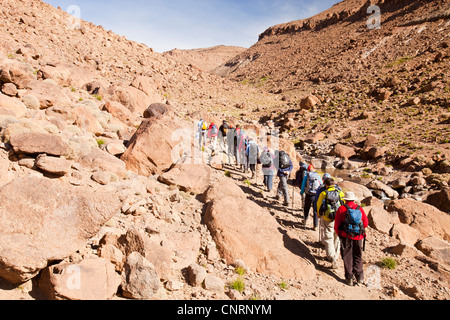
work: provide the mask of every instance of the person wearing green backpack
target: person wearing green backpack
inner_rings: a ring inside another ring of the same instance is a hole
[[[317,201],[318,217],[321,218],[320,223],[321,228],[323,231],[323,242],[325,245],[327,258],[332,264],[332,269],[337,269],[337,260],[339,257],[341,243],[339,237],[334,229],[335,219],[335,215],[338,210],[344,203],[344,194],[339,187],[335,185],[335,180],[328,176],[324,181],[324,187],[319,190],[320,194]]]

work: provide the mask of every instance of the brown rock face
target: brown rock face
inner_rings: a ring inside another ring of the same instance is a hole
[[[402,199],[391,202],[387,210],[391,212],[395,211],[398,212],[399,216],[401,222],[407,224],[416,229],[420,232],[420,239],[432,236],[437,236],[442,237],[445,241],[450,241],[450,219],[449,215],[430,205],[410,199]]]
[[[13,283],[20,283],[30,279],[47,266],[49,262],[63,260],[84,246],[87,240],[95,235],[103,224],[112,218],[120,208],[121,203],[117,197],[100,189],[94,193],[90,190],[73,187],[60,181],[30,177],[28,178],[17,178],[10,183],[0,188],[0,227],[2,231],[0,235],[0,276]]]
[[[259,273],[276,275],[287,279],[310,280],[315,278],[315,271],[314,260],[306,246],[299,240],[292,238],[286,231],[281,229],[279,225],[269,212],[251,201],[243,198],[228,196],[214,199],[208,205],[205,217],[205,222],[213,236],[222,257],[230,264],[234,263],[238,259],[244,261],[245,265]]]
[[[168,116],[164,116],[156,121],[152,119],[144,121],[130,141],[127,150],[121,158],[126,163],[127,169],[144,176],[149,176],[155,174],[159,174],[170,168],[174,162],[172,158],[172,152],[179,142],[174,140],[172,136],[179,127],[175,121]]]

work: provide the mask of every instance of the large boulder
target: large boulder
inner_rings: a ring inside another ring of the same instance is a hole
[[[378,180],[375,179],[367,184],[366,186],[370,189],[382,191],[391,199],[396,199],[399,197],[399,193],[395,190],[387,185]]]
[[[439,238],[434,236],[431,236],[419,242],[416,247],[422,252],[426,255],[434,259],[442,261],[446,264],[450,266],[450,243]]]
[[[1,68],[0,73],[0,80],[4,83],[11,83],[15,84],[18,89],[24,89],[29,82],[34,79],[33,71],[29,65],[25,64],[12,60],[6,59],[4,64]]]
[[[449,242],[450,238],[450,217],[447,213],[443,212],[432,206],[412,199],[402,199],[391,202],[388,208],[388,211],[393,212],[398,212],[400,221],[416,229],[420,232],[420,240],[431,236],[438,236]]]
[[[357,154],[356,153],[354,149],[354,148],[340,144],[337,144],[333,149],[330,154],[330,155],[335,156],[341,158],[345,158],[349,159]]]
[[[306,245],[286,232],[269,212],[252,201],[239,197],[228,196],[218,197],[208,203],[204,220],[210,231],[222,257],[228,264],[232,264],[237,260],[243,260],[246,266],[259,273],[275,275],[286,279],[313,280],[316,274],[315,267],[315,261]]]
[[[27,84],[26,89],[29,89],[28,94],[35,96],[39,100],[41,109],[45,109],[49,108],[53,106],[57,106],[65,108],[70,106],[70,99],[66,95],[61,88],[52,81],[47,81],[32,80]]]
[[[122,274],[122,288],[124,297],[135,299],[150,299],[155,295],[160,287],[160,278],[157,271],[151,262],[146,259],[140,254],[137,252],[132,252],[127,258],[124,265],[124,270]]]
[[[211,171],[210,167],[204,164],[181,164],[175,166],[169,171],[159,176],[159,181],[166,184],[171,185],[175,185],[179,187],[183,191],[187,192],[191,192],[195,194],[203,194],[209,186],[210,182]]]
[[[127,171],[125,163],[111,154],[98,148],[90,148],[86,153],[82,153],[76,160],[79,163],[85,167],[90,168],[93,170],[101,170],[107,172],[114,173],[120,178],[125,178],[127,174]]]
[[[167,114],[155,121],[151,119],[144,121],[131,139],[129,143],[127,151],[122,155],[121,159],[126,163],[127,169],[144,176],[148,176],[161,173],[168,170],[178,159],[173,158],[173,151],[179,143],[178,139],[182,141],[182,137],[173,138],[174,133],[179,129],[178,122]]]
[[[26,105],[19,100],[0,93],[0,108],[1,108],[6,111],[11,112],[14,116],[18,118],[22,118],[26,113],[27,109]]]
[[[372,196],[372,192],[366,187],[357,183],[352,182],[348,181],[343,181],[338,183],[338,185],[344,192],[348,192],[349,191],[355,193],[359,200],[360,201]]]
[[[94,77],[92,73],[88,70],[82,67],[76,66],[72,64],[62,64],[55,66],[45,66],[40,69],[39,74],[43,79],[52,79],[60,86],[68,87],[71,86],[79,88],[92,81]]]
[[[428,196],[425,202],[431,205],[432,205],[445,212],[450,213],[450,188],[446,188],[438,192],[433,193]]]
[[[385,210],[381,207],[373,207],[367,213],[369,222],[369,226],[376,230],[386,234],[389,234],[391,230],[394,225],[400,222],[397,215],[389,212]]]
[[[151,99],[147,94],[140,90],[132,86],[124,87],[113,86],[108,89],[109,96],[112,101],[119,102],[129,109],[131,112],[142,116],[144,112],[153,101]]]
[[[87,259],[75,264],[67,263],[63,263],[46,268],[43,272],[39,280],[39,287],[44,292],[48,299],[55,300],[110,300],[116,294],[121,282],[121,278],[115,271],[114,265],[106,259],[98,258],[100,259]]]
[[[68,150],[68,146],[59,135],[46,134],[37,132],[27,132],[25,133],[21,133],[14,135],[10,138],[10,143],[16,153],[33,154],[39,154],[44,153],[48,155],[58,156],[62,156],[67,154]]]
[[[121,203],[116,195],[103,189],[99,188],[94,193],[91,189],[77,188],[57,180],[52,180],[44,178],[30,177],[26,178],[17,178],[10,183],[0,188],[0,249],[0,276],[12,283],[19,283],[24,282],[32,278],[54,261],[61,261],[85,246],[88,240],[98,233],[101,227],[115,215],[120,209]]]

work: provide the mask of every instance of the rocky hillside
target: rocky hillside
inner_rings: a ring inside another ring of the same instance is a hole
[[[276,109],[270,108],[257,113],[262,123],[272,119],[275,126],[289,133],[293,141],[304,142],[308,134],[320,132],[329,137],[359,150],[359,143],[371,134],[379,137],[378,146],[389,149],[388,161],[392,164],[398,164],[400,160],[413,156],[423,156],[430,161],[436,154],[449,156],[449,128],[449,49],[450,8],[448,1],[403,1],[399,0],[377,1],[347,0],[339,3],[328,10],[310,18],[272,27],[261,34],[258,43],[217,69],[216,73],[251,87],[263,88],[267,91],[278,94],[283,101]],[[379,6],[381,13],[381,29],[369,29],[367,23],[372,15],[366,14],[370,4]],[[352,136],[343,133],[344,128],[352,128]]]
[[[423,165],[423,171],[412,174],[384,165],[376,136],[361,137],[351,126],[345,127],[347,145],[339,144],[320,130],[323,124],[316,121],[316,131],[305,140],[296,141],[304,150],[296,149],[290,131],[284,132],[279,141],[280,149],[286,150],[297,165],[302,158],[325,170],[349,170],[333,172],[343,188],[355,191],[364,202],[371,221],[365,264],[368,273],[367,286],[349,288],[344,283],[342,262],[337,270],[330,270],[323,256],[316,232],[301,223],[300,195],[296,191],[294,208],[285,208],[263,191],[261,174],[253,182],[236,167],[224,165],[224,154],[219,150],[199,149],[195,140],[195,127],[199,118],[218,123],[226,118],[256,133],[291,123],[291,114],[281,114],[287,103],[282,95],[265,91],[264,80],[260,87],[222,78],[170,54],[157,54],[149,48],[84,21],[74,22],[71,16],[40,1],[3,0],[0,14],[0,231],[0,299],[106,300],[111,299],[209,299],[213,300],[288,299],[405,299],[448,300],[450,222],[448,215],[448,163],[444,154],[436,154],[433,163],[422,163],[415,159],[402,161],[411,171]],[[305,102],[310,108],[294,114],[313,118],[320,100],[312,96]],[[401,263],[395,270],[379,269],[387,256]],[[275,107],[279,109],[272,120],[257,121]],[[376,161],[363,162],[353,159],[365,155]],[[295,128],[299,134],[310,134],[309,128]],[[441,62],[432,60],[428,65],[438,68]],[[365,145],[348,147],[355,142]]]
[[[179,61],[186,65],[192,64],[203,71],[207,72],[211,72],[239,54],[245,51],[246,49],[241,47],[225,46],[214,46],[216,47],[198,49],[184,50],[174,49],[163,54]]]

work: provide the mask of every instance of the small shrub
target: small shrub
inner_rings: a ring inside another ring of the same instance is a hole
[[[243,276],[245,273],[245,269],[241,267],[236,267],[235,269],[235,273],[241,276]]]
[[[288,284],[284,279],[279,285],[280,288],[286,290],[288,288]]]
[[[225,171],[225,175],[224,173],[225,176],[230,178],[231,177],[231,173],[229,171]]]
[[[99,147],[105,144],[105,141],[103,139],[99,139],[98,138],[97,143]]]
[[[380,262],[381,267],[386,269],[393,270],[397,268],[398,264],[397,260],[388,257],[384,259]]]
[[[229,284],[229,288],[235,290],[236,290],[241,293],[245,290],[245,285],[244,281],[240,276],[239,278]]]

